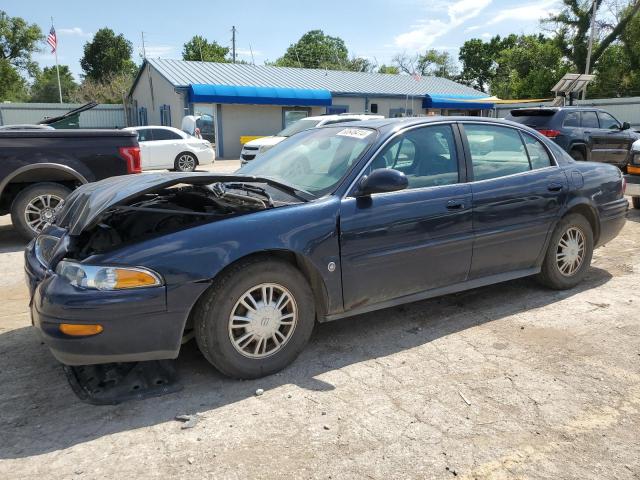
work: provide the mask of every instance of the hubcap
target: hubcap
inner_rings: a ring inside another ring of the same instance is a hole
[[[28,226],[35,232],[40,232],[44,226],[55,221],[56,209],[64,201],[61,197],[51,194],[47,194],[45,195],[40,195],[32,199],[26,206],[24,214],[25,220]]]
[[[272,355],[284,347],[291,337],[296,326],[298,316],[296,303],[292,294],[283,286],[273,283],[264,283],[251,288],[244,293],[236,303],[229,318],[228,329],[230,339],[235,349],[242,355],[249,358],[264,358]]]
[[[179,157],[178,164],[180,170],[185,171],[193,170],[195,167],[195,160],[189,155],[186,155],[186,154]]]
[[[556,254],[556,259],[558,268],[561,274],[565,276],[573,276],[580,268],[584,260],[586,243],[584,233],[578,228],[572,226],[565,231],[559,241]]]

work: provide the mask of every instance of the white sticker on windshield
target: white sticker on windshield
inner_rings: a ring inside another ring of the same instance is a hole
[[[372,130],[365,129],[351,128],[345,128],[336,135],[351,137],[361,139],[365,138],[371,134]]]

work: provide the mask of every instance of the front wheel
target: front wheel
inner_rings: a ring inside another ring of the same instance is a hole
[[[560,220],[551,238],[538,279],[542,284],[551,288],[560,290],[572,288],[581,282],[586,275],[591,262],[594,244],[592,228],[586,218],[578,214],[570,214]]]
[[[193,172],[198,164],[197,160],[193,154],[184,152],[178,155],[174,162],[174,167],[175,171],[184,172]]]
[[[49,223],[53,222],[55,219],[56,208],[61,205],[64,200],[69,194],[70,190],[64,186],[56,183],[42,182],[25,188],[16,195],[11,207],[11,216],[14,227],[24,239],[30,239],[36,236]]]
[[[222,373],[230,377],[243,379],[256,378],[275,373],[293,362],[308,342],[315,323],[314,299],[308,283],[300,271],[288,263],[276,259],[257,258],[241,262],[222,274],[199,302],[194,313],[194,324],[197,343],[204,356]]]

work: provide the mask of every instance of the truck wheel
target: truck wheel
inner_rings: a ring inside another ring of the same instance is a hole
[[[14,227],[23,238],[30,239],[36,236],[42,229],[47,224],[51,222],[55,219],[55,210],[64,200],[69,194],[71,190],[64,186],[56,183],[45,182],[32,185],[22,190],[18,193],[13,201],[11,208],[11,217]]]
[[[579,161],[583,161],[586,159],[583,151],[579,149],[572,149],[570,153],[570,155],[574,160]]]
[[[175,160],[174,165],[174,170],[181,172],[193,172],[198,164],[196,157],[192,153],[183,152],[178,155]]]
[[[594,241],[592,229],[586,218],[578,214],[570,214],[560,220],[552,235],[538,279],[544,285],[554,289],[561,290],[573,288],[583,280],[589,268],[592,258]]]
[[[194,324],[197,343],[204,356],[222,373],[230,377],[242,379],[258,378],[275,373],[292,363],[308,342],[315,323],[315,311],[313,295],[306,279],[294,266],[282,261],[260,257],[239,263],[221,275],[198,303],[194,315]]]
[[[634,209],[640,209],[640,197],[636,196],[634,197],[632,197],[632,204]]]

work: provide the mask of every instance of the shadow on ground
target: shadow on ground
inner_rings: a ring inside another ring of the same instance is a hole
[[[525,311],[546,306],[606,283],[612,276],[606,271],[593,267],[586,281],[576,289],[560,292],[545,289],[537,285],[533,279],[525,279],[406,305],[318,326],[310,344],[294,364],[279,374],[253,381],[234,381],[223,377],[206,362],[192,342],[184,347],[177,364],[185,390],[177,393],[141,401],[132,401],[116,406],[92,406],[83,403],[74,396],[59,366],[40,342],[31,328],[23,328],[0,334],[0,358],[6,359],[0,367],[0,459],[29,457],[63,449],[111,434],[167,422],[179,414],[211,411],[253,396],[256,388],[271,389],[290,384],[309,391],[331,391],[335,386],[316,378],[324,373],[347,366],[414,348],[448,335]]]
[[[12,225],[8,224],[0,225],[0,253],[4,253],[20,251],[24,249],[27,242],[21,237],[19,235]]]

